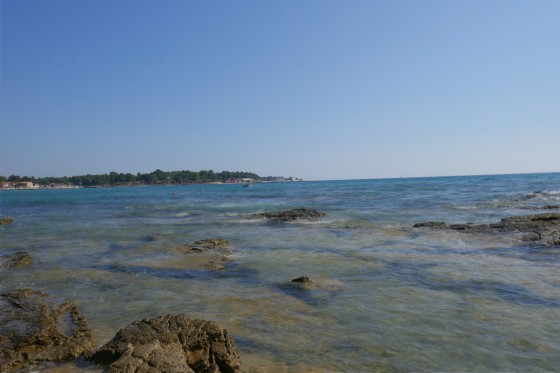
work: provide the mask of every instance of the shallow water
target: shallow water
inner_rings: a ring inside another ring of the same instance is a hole
[[[73,300],[89,321],[99,346],[133,320],[169,313],[185,313],[200,318],[213,319],[225,326],[234,338],[247,372],[349,371],[556,371],[560,365],[560,249],[522,245],[515,236],[480,236],[411,228],[415,222],[439,220],[454,223],[489,223],[511,215],[550,212],[530,208],[560,204],[560,174],[523,175],[255,184],[252,188],[229,185],[18,191],[0,191],[0,215],[14,217],[14,223],[0,228],[0,256],[22,250],[31,253],[34,262],[28,267],[0,270],[0,291],[26,286],[44,291],[54,296]],[[234,250],[222,270],[195,269],[174,247],[211,237],[227,238]],[[248,218],[251,213],[305,206],[327,213],[320,221],[273,224]],[[314,280],[312,288],[303,291],[290,285],[289,280],[306,274]],[[40,371],[61,372],[77,370],[77,366],[59,365]]]

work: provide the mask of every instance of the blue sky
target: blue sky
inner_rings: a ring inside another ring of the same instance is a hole
[[[560,172],[560,2],[556,0],[413,1],[337,0],[213,1],[1,0],[1,63],[0,175],[56,176],[116,172],[147,172],[155,170],[244,170],[266,175],[298,176],[308,180],[538,172]]]

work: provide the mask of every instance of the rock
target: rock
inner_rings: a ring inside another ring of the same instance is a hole
[[[447,227],[447,224],[444,222],[428,221],[430,222],[426,222],[418,223],[413,226],[414,228],[425,227],[431,228],[438,227]]]
[[[18,289],[6,292],[0,296],[0,371],[12,372],[41,362],[74,360],[82,354],[86,355],[92,352],[94,344],[87,321],[80,315],[76,305],[68,300],[60,304],[44,293],[30,289]]]
[[[303,291],[312,289],[314,284],[310,277],[306,276],[300,276],[300,277],[292,279],[289,283],[281,284],[280,287],[289,292],[290,292],[290,288],[292,290]]]
[[[532,215],[516,216],[502,219],[500,222],[492,224],[474,224],[470,223],[464,224],[456,224],[448,225],[444,223],[443,224],[421,223],[414,225],[414,227],[428,227],[438,229],[448,229],[472,233],[482,233],[486,234],[505,233],[521,233],[525,234],[520,238],[524,241],[529,241],[543,245],[560,245],[560,213],[545,213]]]
[[[196,245],[209,248],[221,248],[229,246],[229,242],[227,240],[223,239],[219,239],[219,238],[215,239],[209,238],[211,239],[206,239],[197,241],[192,244]]]
[[[448,228],[459,231],[476,231],[480,233],[484,230],[485,226],[478,225],[471,223],[466,223],[464,224],[454,224],[448,225]]]
[[[0,217],[0,225],[3,225],[10,224],[14,221],[13,220],[12,218],[8,218]]]
[[[32,261],[31,257],[28,253],[24,252],[17,252],[11,255],[6,255],[0,256],[0,268],[4,268],[17,267],[29,265]]]
[[[545,213],[541,214],[523,216],[519,216],[502,219],[499,223],[488,225],[493,229],[502,232],[520,232],[530,234],[532,238],[536,238],[537,234],[539,239],[533,239],[534,242],[546,245],[560,245],[560,213]]]
[[[183,268],[188,269],[204,268],[213,270],[218,269],[223,269],[224,267],[223,263],[228,260],[228,256],[232,254],[232,249],[229,245],[228,240],[211,238],[194,242],[192,245],[184,245],[172,248],[171,251],[177,254],[188,255],[188,259],[184,264]]]
[[[294,209],[281,211],[265,212],[252,215],[255,218],[263,218],[268,219],[275,222],[285,222],[297,220],[315,220],[325,215],[325,213],[313,209],[305,208],[298,208]]]
[[[343,283],[337,280],[321,277],[311,278],[307,276],[301,276],[288,281],[277,283],[277,288],[285,294],[296,298],[311,305],[317,305],[329,301],[338,295],[343,290]]]
[[[119,331],[114,338],[96,351],[92,358],[96,363],[108,365],[108,373],[127,372],[148,372],[153,373],[192,372],[209,373],[226,372],[231,373],[239,371],[240,361],[234,342],[223,327],[212,321],[192,319],[183,314],[162,316],[152,319],[137,321]]]
[[[291,280],[292,282],[301,283],[310,283],[313,281],[307,276],[302,276]]]

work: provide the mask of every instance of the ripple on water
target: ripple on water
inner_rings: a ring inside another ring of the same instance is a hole
[[[411,228],[414,223],[429,220],[484,223],[518,212],[518,206],[549,203],[560,194],[524,199],[507,195],[526,196],[537,190],[556,191],[560,176],[505,177],[330,182],[254,187],[252,191],[223,187],[172,187],[178,198],[172,200],[170,188],[139,188],[135,190],[80,190],[55,195],[59,199],[69,199],[71,203],[28,201],[12,196],[3,200],[4,213],[14,217],[14,224],[1,230],[0,256],[17,250],[28,251],[34,259],[30,266],[0,272],[0,290],[29,286],[75,302],[89,321],[98,345],[105,343],[121,328],[138,319],[169,313],[186,313],[194,317],[216,320],[228,329],[238,346],[246,372],[357,371],[554,371],[560,364],[560,324],[560,281],[558,275],[560,263],[557,249],[523,245],[515,236],[480,236],[444,231],[424,231]],[[211,236],[227,239],[234,249],[221,270],[193,268],[188,258],[171,249]],[[325,218],[313,223],[270,224],[245,218],[254,212],[292,208],[304,205],[327,213]],[[304,275],[311,277],[315,286],[305,289],[293,288],[289,280]],[[72,365],[50,366],[51,372],[76,371]]]

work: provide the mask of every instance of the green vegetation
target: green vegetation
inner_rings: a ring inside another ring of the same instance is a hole
[[[235,179],[248,178],[259,180],[260,176],[254,173],[248,172],[237,172],[224,171],[217,173],[211,170],[202,170],[197,172],[191,171],[174,171],[166,172],[158,169],[150,173],[118,173],[113,171],[108,174],[92,175],[90,174],[78,176],[65,177],[46,177],[38,178],[25,176],[11,175],[8,177],[0,176],[0,181],[17,182],[26,181],[30,181],[41,186],[47,186],[51,184],[62,184],[88,187],[89,186],[141,185],[172,184],[187,184],[200,183],[223,182],[231,182]]]

